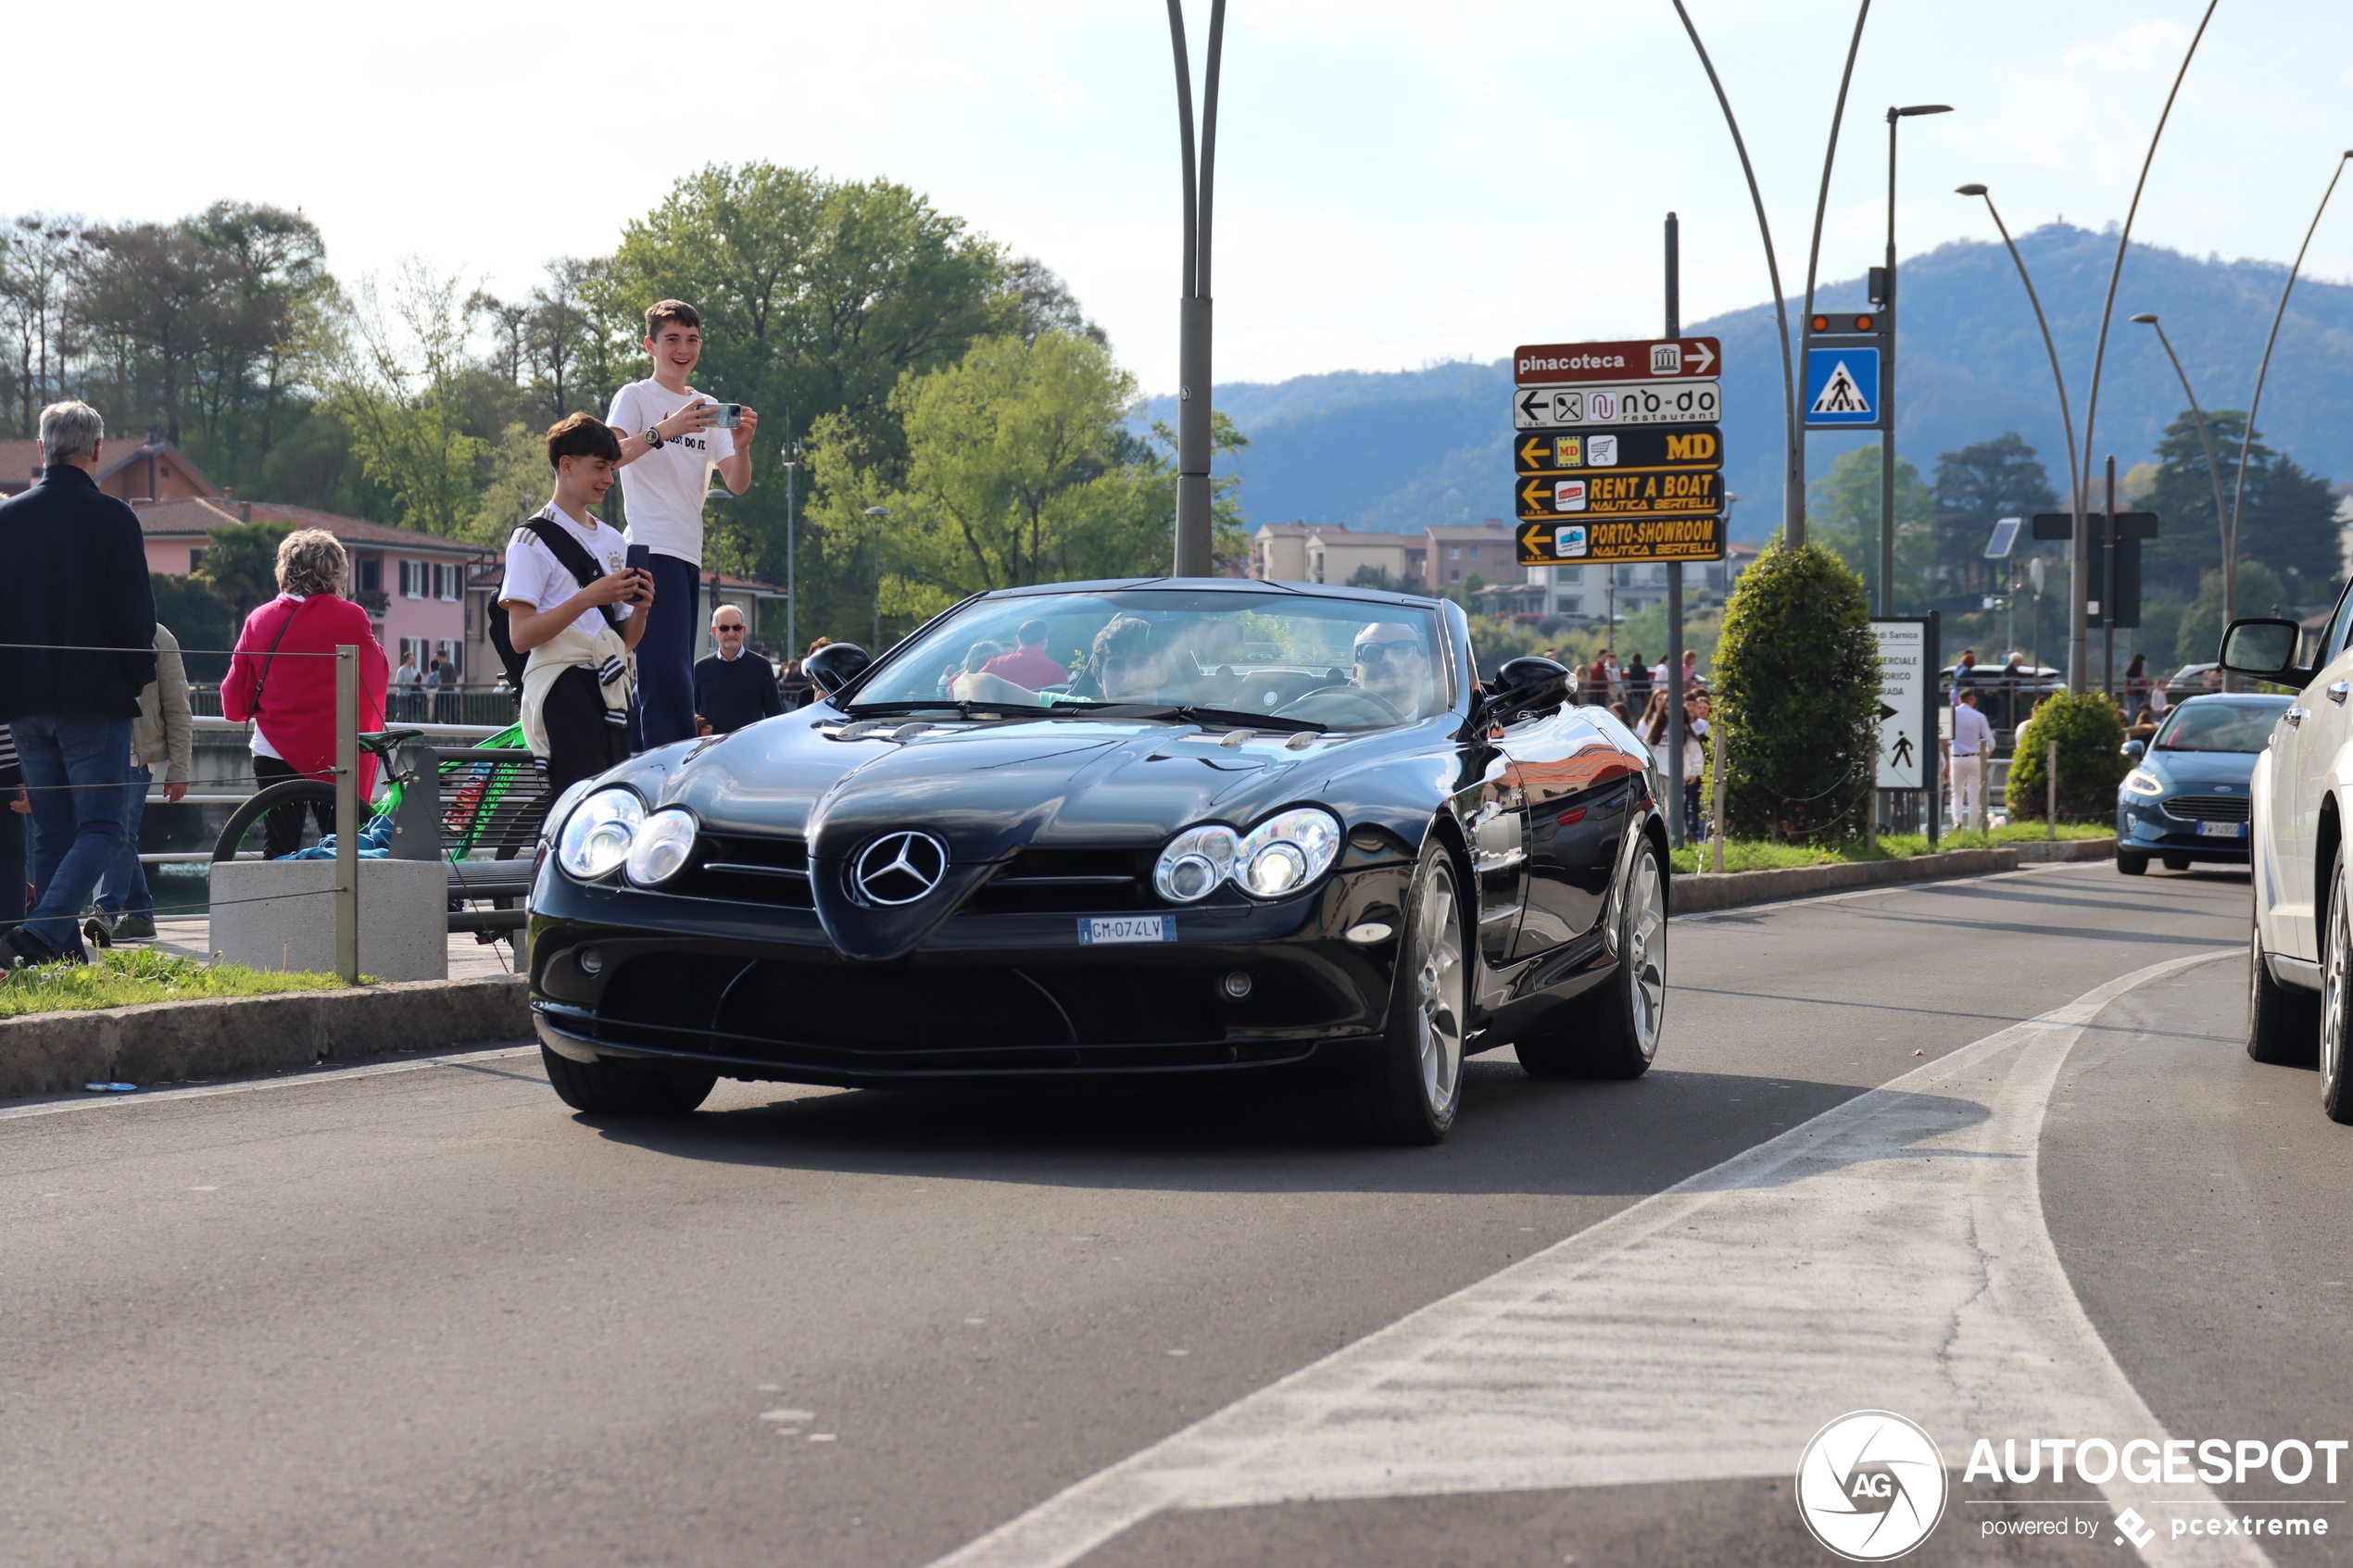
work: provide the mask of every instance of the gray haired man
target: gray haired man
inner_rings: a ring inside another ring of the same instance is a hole
[[[13,646],[0,647],[0,714],[18,747],[36,834],[31,868],[37,901],[25,924],[5,937],[0,963],[84,960],[79,912],[124,845],[128,770],[141,691],[157,677],[154,607],[140,526],[131,508],[96,486],[104,424],[95,409],[76,401],[44,408],[39,422],[44,466],[40,481],[0,507],[0,620]]]

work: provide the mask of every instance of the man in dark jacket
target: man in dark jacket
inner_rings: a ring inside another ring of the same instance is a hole
[[[728,734],[759,720],[784,712],[780,682],[763,657],[746,651],[747,623],[738,607],[722,603],[714,613],[711,630],[720,650],[698,661],[693,673],[694,704],[699,734]]]
[[[157,676],[153,601],[139,522],[131,507],[96,487],[103,420],[88,405],[71,401],[45,408],[39,422],[45,466],[40,483],[0,506],[0,621],[13,647],[0,647],[0,720],[9,726],[31,802],[35,841],[31,868],[38,901],[23,926],[6,936],[0,962],[86,960],[79,926],[80,910],[122,847],[132,728],[141,691]]]

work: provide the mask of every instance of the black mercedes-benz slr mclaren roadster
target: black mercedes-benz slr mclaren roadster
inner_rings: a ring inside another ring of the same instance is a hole
[[[830,648],[815,661],[824,701],[731,734],[656,749],[568,792],[550,810],[531,899],[531,1007],[556,1091],[576,1109],[613,1114],[677,1112],[699,1105],[718,1077],[853,1085],[1295,1071],[1327,1075],[1373,1136],[1409,1144],[1441,1138],[1458,1112],[1464,1056],[1509,1044],[1538,1076],[1635,1077],[1649,1067],[1662,1025],[1667,842],[1648,750],[1609,714],[1567,704],[1567,671],[1544,659],[1514,659],[1482,690],[1461,609],[1444,601],[1379,592],[1225,580],[1140,580],[1008,590],[975,596],[941,614],[867,667],[858,649]]]

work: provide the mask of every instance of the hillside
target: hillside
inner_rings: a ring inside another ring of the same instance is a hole
[[[1508,363],[1501,359],[1390,373],[1349,371],[1217,387],[1216,401],[1252,441],[1232,467],[1244,479],[1239,499],[1252,523],[1303,518],[1399,532],[1509,514]],[[1903,263],[1898,449],[1929,474],[1939,453],[2015,429],[2035,445],[2057,483],[2066,463],[2063,433],[2044,347],[2012,264],[1999,244],[1953,243]],[[2180,388],[2151,330],[2129,322],[2133,312],[2158,311],[2205,407],[2245,408],[2286,270],[2281,263],[2196,257],[2136,244],[2127,257],[2113,320],[2095,441],[2098,454],[2115,453],[2120,472],[2150,455],[2161,427],[2183,408]],[[2261,425],[2265,441],[2323,476],[2353,479],[2353,285],[2300,280],[2276,350]],[[1782,403],[1770,307],[1758,306],[1687,326],[1724,340],[1727,447],[1735,537],[1757,540],[1777,525]],[[2080,425],[2115,239],[2056,223],[2019,237],[2050,319]],[[1840,453],[1870,438],[1820,433],[1808,438],[1809,474],[1819,476]],[[1853,310],[1865,305],[1860,279],[1826,283],[1817,304]],[[1139,418],[1175,420],[1174,396],[1151,400]]]

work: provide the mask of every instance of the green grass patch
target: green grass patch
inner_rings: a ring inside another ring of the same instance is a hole
[[[100,952],[91,965],[58,963],[18,970],[0,975],[0,1018],[68,1010],[83,1010],[161,1002],[341,988],[344,983],[336,974],[262,971],[233,965],[219,965],[147,949],[121,949]]]
[[[1875,851],[1866,851],[1860,844],[1834,847],[1732,839],[1726,842],[1723,870],[1727,872],[1799,867],[1857,861],[1909,858],[1930,852],[1923,834],[1881,834]],[[1945,832],[1940,834],[1937,851],[1994,847],[2045,839],[2045,826],[2038,822],[2017,823],[1985,832]],[[2056,836],[2064,840],[2112,837],[2113,826],[2094,823],[2060,824]],[[1688,846],[1669,852],[1672,872],[1688,875],[1699,868],[1701,848]],[[1714,870],[1711,852],[1706,869]]]

